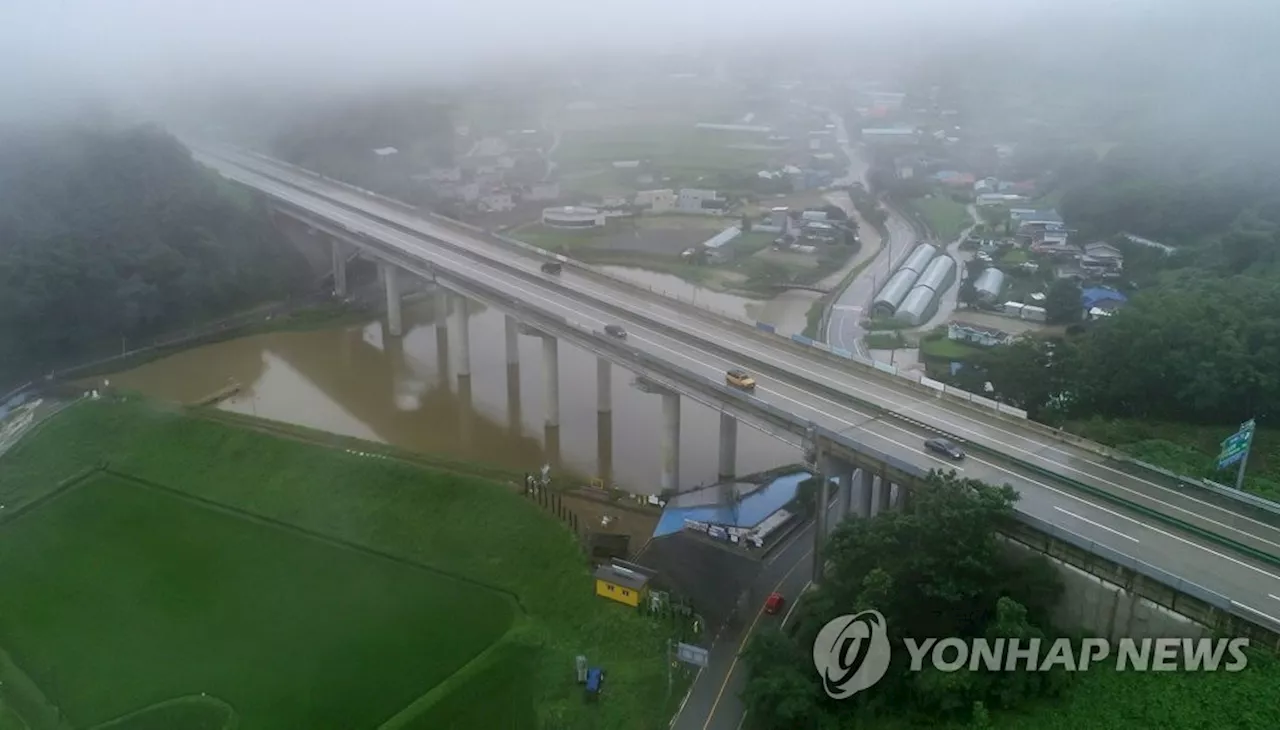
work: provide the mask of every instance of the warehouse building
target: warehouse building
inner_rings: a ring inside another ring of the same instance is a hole
[[[999,268],[989,267],[982,271],[975,281],[974,287],[979,298],[985,301],[994,301],[999,295],[1003,286],[1005,275]]]
[[[933,311],[939,294],[947,289],[954,280],[956,268],[955,260],[945,255],[935,258],[917,280],[916,284],[904,300],[895,315],[899,320],[914,326],[923,323]]]
[[[872,303],[872,316],[894,316],[924,270],[937,253],[937,248],[928,244],[921,244],[910,254],[898,270],[886,283]]]

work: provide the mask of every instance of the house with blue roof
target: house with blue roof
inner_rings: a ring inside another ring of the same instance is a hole
[[[1091,287],[1082,290],[1082,307],[1087,318],[1094,319],[1107,316],[1127,303],[1127,297],[1122,293],[1108,287]]]

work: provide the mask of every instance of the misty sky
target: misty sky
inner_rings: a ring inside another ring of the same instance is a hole
[[[523,56],[590,51],[594,48],[653,49],[738,38],[758,42],[801,43],[806,35],[846,35],[852,40],[902,32],[959,33],[1036,20],[1062,4],[1045,0],[789,0],[645,0],[639,3],[598,0],[463,0],[459,2],[392,0],[0,0],[0,79],[33,91],[53,77],[76,84],[144,87],[164,80],[195,84],[213,78],[280,76],[385,76],[391,73],[452,77],[462,68],[516,62]],[[1071,0],[1072,11],[1094,16],[1118,5],[1131,9],[1150,5],[1155,0]]]

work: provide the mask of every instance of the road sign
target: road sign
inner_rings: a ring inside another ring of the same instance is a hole
[[[685,643],[678,643],[676,646],[676,658],[680,661],[693,665],[701,667],[707,667],[709,653],[708,649]]]
[[[1249,450],[1255,427],[1255,421],[1251,419],[1242,423],[1237,432],[1225,439],[1221,443],[1221,449],[1217,459],[1217,469],[1224,469],[1235,464],[1245,458]]]

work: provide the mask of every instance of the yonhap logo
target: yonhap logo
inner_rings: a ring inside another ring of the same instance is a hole
[[[839,616],[827,623],[819,632],[814,642],[813,653],[814,664],[823,681],[824,690],[832,699],[844,699],[871,687],[883,678],[889,666],[891,651],[887,635],[885,618],[877,610],[867,610],[856,614]]]
[[[1079,642],[1066,637],[1049,640],[1002,637],[965,639],[956,637],[918,640],[905,636],[902,641],[910,657],[909,672],[924,671],[927,658],[932,668],[948,674],[959,670],[1001,672],[1066,670],[1083,672],[1115,654],[1114,671],[1243,671],[1249,663],[1249,638],[1121,638],[1114,647],[1108,639],[1086,638]],[[851,615],[840,615],[823,626],[813,644],[813,661],[827,695],[834,699],[846,699],[881,682],[890,665],[891,653],[884,616],[874,609]]]

